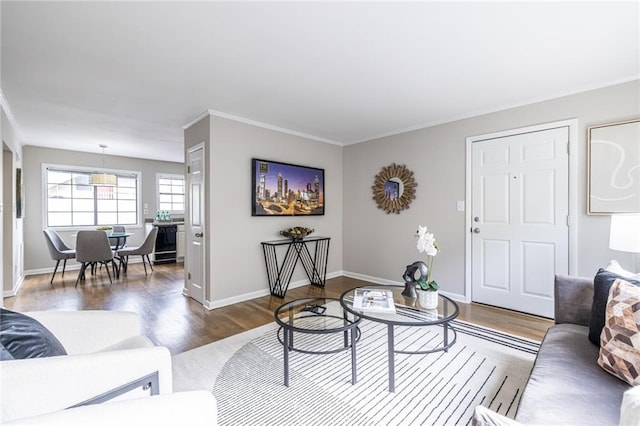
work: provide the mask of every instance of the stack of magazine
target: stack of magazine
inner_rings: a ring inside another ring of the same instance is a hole
[[[367,288],[356,288],[354,292],[353,305],[354,309],[364,312],[370,312],[395,313],[395,306],[393,298],[393,294],[391,290]]]

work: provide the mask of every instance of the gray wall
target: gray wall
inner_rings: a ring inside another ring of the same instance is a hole
[[[586,127],[593,125],[640,117],[640,81],[635,81],[610,87],[445,124],[344,147],[344,270],[350,275],[371,277],[381,281],[402,282],[401,276],[406,265],[424,256],[416,251],[413,235],[419,224],[426,225],[434,232],[442,250],[434,261],[434,278],[441,284],[443,291],[465,297],[465,213],[456,212],[456,201],[465,200],[465,146],[467,137],[573,118],[578,120],[578,152],[571,155],[577,155],[578,241],[578,275],[592,276],[611,259],[618,259],[624,267],[632,270],[634,263],[631,254],[608,250],[609,216],[590,216],[586,215],[587,157]],[[388,215],[378,209],[371,197],[373,178],[381,169],[392,162],[404,164],[412,171],[418,184],[416,198],[409,209],[397,214]]]
[[[146,202],[149,210],[148,218],[153,218],[157,209],[156,173],[160,172],[169,173],[184,174],[184,164],[105,155],[45,148],[30,146],[24,146],[23,151],[23,166],[25,194],[25,204],[24,233],[25,269],[26,273],[46,272],[52,269],[55,263],[50,258],[42,232],[45,225],[43,221],[42,163],[51,164],[91,167],[103,167],[103,159],[106,168],[136,171],[142,172],[140,212]],[[128,239],[128,245],[133,246],[141,244],[144,240],[144,224],[139,227],[127,227],[127,230],[135,234]],[[72,248],[75,244],[73,237],[77,230],[59,232],[63,239]]]
[[[319,142],[218,117],[212,116],[208,118],[210,125],[208,164],[209,227],[207,234],[210,245],[209,261],[211,269],[208,297],[209,306],[218,306],[248,295],[257,295],[269,290],[263,254],[260,242],[282,238],[278,231],[294,226],[307,226],[315,229],[314,235],[331,237],[328,264],[328,274],[341,274],[343,255],[342,251],[343,179],[342,147]],[[250,211],[251,161],[253,157],[321,168],[325,168],[325,195],[326,211],[324,216],[302,217],[252,217]],[[293,284],[308,279],[299,264],[292,279]],[[206,135],[187,135],[191,145],[201,141]]]

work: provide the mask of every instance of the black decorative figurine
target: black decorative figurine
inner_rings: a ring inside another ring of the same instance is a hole
[[[417,261],[412,264],[408,265],[403,275],[403,278],[405,282],[405,288],[401,295],[411,298],[417,298],[416,285],[417,280],[424,280],[428,275],[428,267],[423,261]],[[420,277],[416,279],[415,275],[416,271],[420,271]]]

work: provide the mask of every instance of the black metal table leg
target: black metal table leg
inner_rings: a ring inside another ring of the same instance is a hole
[[[394,356],[395,352],[394,349],[394,327],[391,323],[388,326],[388,363],[389,385],[389,392],[395,392],[395,370],[394,363],[395,365]]]

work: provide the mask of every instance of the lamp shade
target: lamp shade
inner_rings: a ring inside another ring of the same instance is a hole
[[[92,185],[101,186],[115,186],[117,183],[117,176],[113,174],[105,173],[94,173],[90,175],[89,183]]]
[[[611,220],[609,246],[610,249],[614,250],[627,252],[640,253],[640,214],[619,214],[617,215],[612,215]]]

